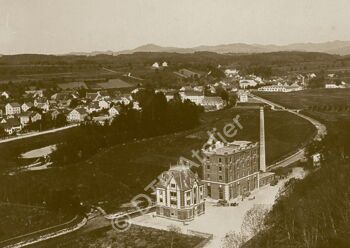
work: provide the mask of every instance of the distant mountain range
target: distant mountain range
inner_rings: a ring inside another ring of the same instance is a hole
[[[254,44],[236,43],[219,45],[209,46],[199,46],[191,48],[165,47],[153,44],[149,44],[138,47],[134,49],[121,51],[117,52],[111,51],[99,52],[99,51],[88,53],[69,53],[72,55],[89,55],[91,56],[101,54],[115,55],[124,54],[131,54],[137,52],[162,52],[185,53],[191,53],[203,51],[219,53],[263,53],[267,52],[290,51],[317,52],[341,55],[350,55],[350,41],[330,41],[332,42],[316,43],[297,43],[286,45],[268,45]]]

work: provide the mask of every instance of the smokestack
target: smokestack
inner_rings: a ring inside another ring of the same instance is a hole
[[[262,172],[266,172],[266,165],[265,148],[265,136],[264,119],[264,108],[262,107],[260,107],[260,157],[260,169]]]

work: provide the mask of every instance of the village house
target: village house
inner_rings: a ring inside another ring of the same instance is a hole
[[[15,118],[9,118],[4,121],[2,119],[2,123],[0,123],[0,128],[1,128],[9,135],[11,135],[17,132],[22,130],[22,127],[19,118],[13,117]]]
[[[239,83],[239,85],[241,89],[245,89],[251,87],[256,87],[258,84],[258,82],[252,79],[243,79],[245,80],[240,80]]]
[[[154,69],[159,69],[159,67],[160,67],[158,62],[154,62],[156,63],[153,63],[151,67]]]
[[[159,177],[159,181],[156,186],[156,212],[157,216],[168,218],[180,221],[189,221],[202,214],[205,213],[204,190],[204,186],[197,174],[195,174],[191,171],[189,166],[182,162],[174,166],[171,166],[169,170],[162,173]]]
[[[50,106],[49,103],[48,99],[44,98],[38,98],[34,100],[34,107],[41,109],[46,112],[49,111]]]
[[[239,71],[235,69],[226,69],[224,72],[227,78],[228,77],[234,77],[239,74]]]
[[[22,104],[21,107],[22,111],[25,112],[27,111],[34,106],[33,103],[30,102],[26,102]]]
[[[91,113],[100,111],[101,108],[100,107],[99,102],[96,101],[94,102],[89,103],[88,107],[87,105],[87,112],[91,114]]]
[[[40,113],[32,111],[28,111],[23,113],[22,113],[19,115],[18,116],[20,120],[21,125],[24,126],[25,126],[31,122],[32,123],[33,123],[42,119],[42,117]]]
[[[96,101],[100,98],[99,97],[98,93],[86,93],[86,97],[85,98],[92,101]]]
[[[98,102],[99,108],[102,109],[108,109],[110,106],[109,102],[108,102],[105,100],[101,100],[99,101]]]
[[[113,106],[108,110],[109,116],[113,117],[117,115],[119,115],[119,110],[117,106]]]
[[[189,100],[197,105],[201,105],[203,101],[204,97],[204,94],[202,92],[194,91],[183,91],[185,92],[180,92],[180,96],[181,96],[183,101],[185,100]]]
[[[52,121],[53,119],[54,121],[61,112],[59,110],[55,109],[50,112],[51,117]]]
[[[70,122],[81,122],[85,120],[85,119],[88,115],[87,111],[83,108],[76,108],[69,112],[69,114],[67,116],[67,121]]]
[[[21,112],[21,106],[20,104],[16,102],[11,102],[13,103],[7,103],[5,106],[5,114],[7,115],[11,115],[20,114]]]
[[[237,93],[238,98],[238,102],[239,102],[243,103],[248,102],[248,94],[247,92],[243,90],[239,90]]]
[[[100,115],[92,117],[92,121],[101,126],[105,126],[107,123],[107,125],[111,123],[112,119],[111,120],[111,116],[107,115]]]
[[[5,99],[9,99],[10,95],[10,93],[6,91],[2,91],[4,92],[0,92],[0,97],[4,97]]]
[[[44,90],[26,90],[25,93],[26,96],[29,97],[33,98],[42,97],[44,96],[43,91]]]
[[[201,104],[205,109],[216,110],[222,109],[224,107],[225,103],[221,97],[213,96],[205,96]]]
[[[201,75],[200,74],[184,68],[182,69],[181,69],[177,72],[173,72],[176,74],[182,77],[187,78],[200,78]]]

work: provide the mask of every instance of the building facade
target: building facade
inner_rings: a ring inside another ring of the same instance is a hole
[[[8,115],[20,114],[21,112],[21,105],[18,103],[14,102],[12,103],[7,103],[5,106],[5,114]]]
[[[168,218],[181,221],[189,221],[202,214],[205,212],[204,191],[204,185],[197,175],[190,170],[189,166],[182,163],[182,164],[170,167],[168,171],[162,173],[159,178],[159,181],[156,187],[156,200],[157,204],[156,211],[157,216]]]
[[[239,141],[235,141],[224,145],[222,142],[217,142],[213,144],[207,149],[203,151],[205,158],[203,164],[203,179],[206,198],[207,197],[214,199],[230,200],[253,190],[259,187],[259,142]]]

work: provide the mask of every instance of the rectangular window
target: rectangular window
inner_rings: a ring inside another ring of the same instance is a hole
[[[219,157],[219,163],[223,162],[222,161],[221,157],[220,159]]]
[[[190,197],[190,192],[187,192],[186,195],[188,197]]]
[[[189,200],[187,200],[187,204],[188,206],[191,205],[191,201]]]
[[[222,176],[219,176],[219,180],[222,180]]]
[[[211,187],[209,184],[207,187],[207,193],[208,197],[211,197]]]
[[[162,203],[163,202],[163,198],[159,198],[159,202]]]
[[[176,185],[172,183],[171,186],[171,188],[175,188],[176,186]]]
[[[170,201],[171,205],[177,205],[177,201],[176,200],[172,200]]]
[[[207,179],[210,180],[210,176],[211,175],[207,174]]]
[[[223,171],[222,170],[222,167],[219,166],[218,169],[219,167],[219,172]]]
[[[177,193],[175,192],[170,192],[170,196],[172,197],[176,197],[177,195]]]
[[[210,169],[210,165],[207,165],[207,169]]]

